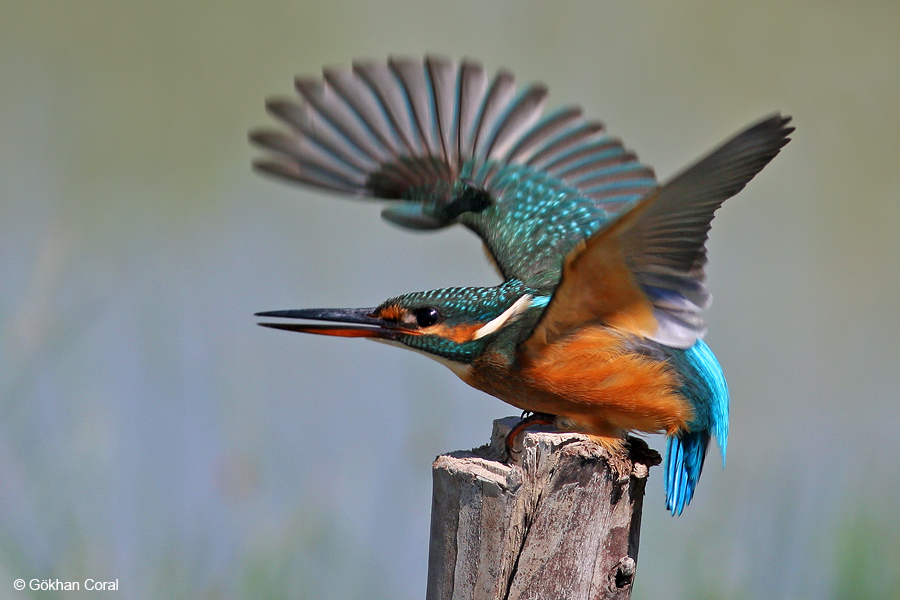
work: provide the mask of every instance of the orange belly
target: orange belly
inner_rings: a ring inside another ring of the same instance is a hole
[[[624,431],[663,432],[671,434],[686,426],[694,414],[687,399],[679,393],[680,379],[668,364],[627,350],[624,335],[600,326],[588,326],[543,348],[537,356],[520,356],[517,364],[511,365],[498,353],[487,352],[475,361],[470,372],[464,378],[467,383],[521,409],[557,415],[558,426],[594,436],[607,445],[617,445]]]

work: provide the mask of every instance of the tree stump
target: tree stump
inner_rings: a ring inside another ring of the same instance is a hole
[[[636,569],[643,495],[649,468],[660,463],[660,457],[641,440],[629,436],[625,452],[612,454],[582,434],[550,432],[531,429],[519,436],[516,451],[507,463],[505,436],[519,420],[513,417],[495,421],[491,443],[471,451],[457,451],[437,457],[433,465],[433,500],[426,600],[574,600],[629,599]]]

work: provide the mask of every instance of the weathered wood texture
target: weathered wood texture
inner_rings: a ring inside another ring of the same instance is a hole
[[[426,600],[622,600],[630,597],[637,559],[642,502],[649,467],[660,462],[659,455],[639,439],[629,438],[627,452],[613,455],[581,434],[528,431],[520,437],[521,451],[513,456],[512,464],[506,461],[505,436],[518,419],[509,418],[495,421],[491,444],[469,451],[459,451],[437,457],[433,465],[433,502]]]

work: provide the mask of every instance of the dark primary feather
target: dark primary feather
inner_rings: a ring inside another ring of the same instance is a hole
[[[706,243],[714,214],[724,201],[739,192],[789,141],[789,135],[794,129],[788,126],[791,117],[773,115],[747,128],[669,181],[635,208],[636,217],[623,231],[620,242],[624,258],[654,305],[659,328],[653,339],[673,347],[688,348],[705,333],[705,324],[699,313],[710,305],[711,298],[705,286]]]
[[[622,242],[632,267],[641,272],[674,274],[702,280],[702,271],[707,259],[705,246],[713,215],[725,200],[736,194],[769,162],[774,158],[789,140],[788,135],[795,129],[787,126],[791,118],[773,115],[746,129],[673,178],[658,190],[638,220],[627,229]]]
[[[705,333],[705,323],[699,313],[709,305],[711,298],[705,286],[706,241],[714,213],[725,200],[740,191],[779,151],[789,140],[789,119],[776,114],[746,129],[646,197],[616,221],[596,233],[566,259],[564,273],[538,329],[539,341],[563,334],[585,322],[598,321],[625,329],[671,347],[689,349]]]
[[[538,84],[518,88],[511,72],[501,71],[490,79],[481,65],[469,60],[457,65],[443,58],[427,57],[423,60],[391,58],[386,62],[356,62],[351,70],[326,69],[322,79],[297,78],[296,87],[300,100],[270,99],[268,112],[288,126],[288,131],[259,130],[251,133],[251,140],[271,153],[269,157],[254,162],[257,169],[296,182],[346,194],[398,201],[384,210],[384,218],[410,229],[435,229],[460,221],[482,237],[504,276],[552,287],[558,282],[563,258],[570,250],[624,208],[657,187],[653,172],[623,148],[620,141],[605,134],[602,123],[586,120],[578,107],[568,107],[542,115],[548,89]],[[490,205],[470,204],[477,209],[460,212],[459,196],[474,187],[483,192]]]

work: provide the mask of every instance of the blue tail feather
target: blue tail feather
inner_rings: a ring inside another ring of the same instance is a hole
[[[691,500],[702,471],[711,436],[716,437],[724,462],[726,453],[728,429],[728,390],[720,365],[707,345],[701,340],[687,350],[673,350],[672,359],[685,381],[680,392],[691,401],[695,416],[686,430],[678,433],[668,439],[665,468],[666,505],[673,515],[680,515]]]
[[[681,515],[684,509],[692,498],[702,470],[709,442],[710,436],[708,431],[702,430],[674,436],[668,439],[665,469],[666,505],[668,510],[675,516]]]

